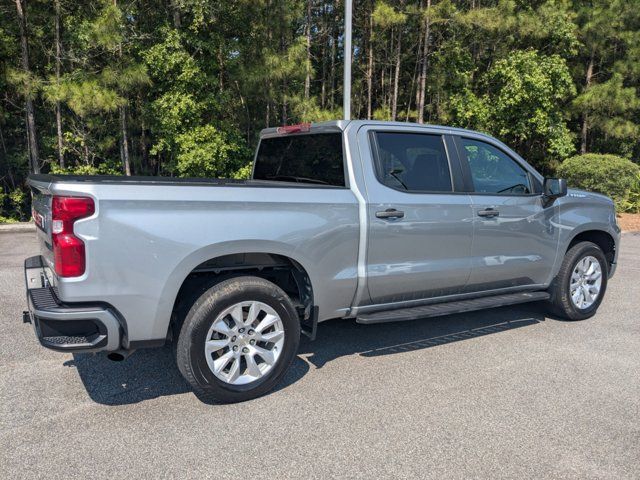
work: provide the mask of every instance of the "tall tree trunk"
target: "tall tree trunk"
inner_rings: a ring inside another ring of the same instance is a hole
[[[131,169],[128,142],[127,125],[126,106],[124,105],[120,107],[119,106],[121,134],[121,158],[124,172],[126,176],[131,176]],[[123,51],[121,42],[118,46],[118,57],[120,61],[122,61]],[[117,0],[113,0],[113,4],[117,7]]]
[[[144,111],[144,102],[140,93],[137,94],[137,102],[140,119],[140,137],[139,141],[140,145],[141,159],[142,169],[157,174],[155,171],[155,167],[152,163],[149,156],[147,134],[147,128]]]
[[[288,83],[286,79],[287,78],[283,79],[282,88],[283,89],[282,96],[282,125],[286,125],[288,121],[288,113],[287,106],[288,108],[287,97]]]
[[[249,109],[247,103],[246,103],[238,82],[236,79],[235,83],[242,106],[246,113],[247,126],[246,131],[246,137],[247,143],[250,143],[251,135],[251,118]]]
[[[222,39],[220,43],[217,54],[218,59],[219,73],[219,87],[222,93],[224,89],[224,79],[225,69],[223,49]]]
[[[373,48],[372,35],[373,37],[373,12],[371,11],[369,15],[369,25],[367,41],[368,51],[368,59],[366,76],[367,84],[367,119],[372,119],[372,110],[373,88],[373,73],[374,69]],[[371,7],[373,10],[373,3]]]
[[[386,88],[385,90],[386,82],[386,71],[387,73],[386,67],[382,66],[380,69],[380,93],[377,97],[381,99],[382,106],[387,107],[388,105],[386,95]]]
[[[288,106],[287,101],[288,81],[286,73],[282,80],[282,125],[286,125],[288,121]],[[285,56],[287,52],[286,43],[286,28],[281,28],[280,43],[280,47],[281,55]],[[285,15],[283,10],[281,14],[281,19],[282,25],[285,25]],[[284,9],[284,1],[282,6]]]
[[[271,119],[272,101],[274,97],[272,78],[271,76],[267,76],[267,102],[265,116],[265,128],[269,128],[271,124]],[[272,6],[271,1],[267,1],[265,14],[263,17],[263,21],[266,23],[271,13]],[[268,27],[267,32],[267,44],[270,49],[272,46],[273,36],[272,29]],[[276,108],[274,104],[273,108],[274,112],[274,117],[278,116],[275,112]]]
[[[7,151],[6,144],[4,139],[4,135],[2,131],[2,126],[0,123],[0,145],[2,148],[3,156],[6,157],[7,155]],[[11,171],[9,167],[9,172]]]
[[[417,110],[420,103],[420,83],[421,69],[423,54],[423,44],[424,30],[424,26],[422,25],[419,32],[418,45],[416,49],[416,66],[415,70],[418,76],[418,85],[415,91],[415,102],[416,108]],[[419,8],[422,12],[422,0],[421,0]]]
[[[423,47],[423,52],[421,69],[420,80],[418,106],[417,104],[418,116],[418,123],[420,124],[424,123],[424,112],[426,96],[426,87],[427,67],[429,50],[430,44],[429,45],[430,37],[430,21],[429,12],[431,5],[431,0],[427,0],[427,14],[425,20],[425,29]]]
[[[60,85],[61,61],[61,47],[60,24],[60,0],[55,0],[54,4],[55,8],[55,42],[56,52],[55,67],[56,83]],[[58,159],[60,167],[64,169],[65,165],[63,145],[62,129],[61,106],[60,101],[56,101],[55,106],[56,124],[58,151]]]
[[[392,101],[392,106],[391,113],[392,121],[395,121],[397,117],[397,105],[398,101],[399,81],[400,72],[401,64],[401,48],[402,32],[400,28],[398,30],[397,44],[395,64],[395,70]]]
[[[2,148],[3,157],[1,158],[6,158],[8,152],[7,151],[6,143],[4,139],[4,135],[2,131],[1,124],[0,127],[0,145]],[[10,185],[11,183],[11,188],[15,190],[16,186],[14,178],[12,171],[11,165],[7,163],[7,173],[9,180]]]
[[[171,0],[170,3],[172,12],[173,22],[174,28],[179,29],[181,26],[181,20],[180,11],[177,2],[177,0]]]
[[[327,60],[327,46],[329,35],[328,36],[329,29],[327,19],[327,3],[323,4],[322,25],[323,25],[322,34],[320,37],[322,40],[322,48],[321,52],[322,66],[321,99],[321,108],[324,109],[326,105]]]
[[[405,120],[407,122],[409,121],[412,102],[412,98],[414,97],[414,93],[415,91],[416,105],[417,105],[418,90],[419,90],[416,86],[416,80],[419,75],[420,64],[421,46],[421,34],[417,48],[417,59],[414,65],[414,69],[412,75],[410,88],[407,96],[408,100],[406,105]]]
[[[127,129],[126,110],[126,106],[121,106],[119,110],[120,110],[120,114],[122,149],[122,158],[125,176],[131,176],[131,170],[129,153]]]
[[[27,136],[31,169],[33,173],[39,173],[40,169],[35,120],[35,111],[30,92],[26,92],[25,105]],[[22,67],[26,75],[30,77],[28,38],[26,14],[26,0],[15,0],[20,28],[21,50],[21,59]]]
[[[587,112],[585,110],[582,115],[581,138],[581,154],[587,153],[588,134],[589,126],[588,121],[589,121]],[[593,74],[594,62],[594,53],[593,50],[587,67],[585,82],[585,91],[590,87],[592,79]]]
[[[141,119],[141,126],[140,143],[141,159],[142,163],[145,167],[144,168],[151,172],[155,173],[155,166],[151,164],[149,157],[147,141],[146,130],[146,125],[144,119]]]
[[[86,130],[86,126],[84,122],[83,121],[82,128],[82,137],[83,155],[83,159],[86,165],[90,165],[89,151],[87,134]]]
[[[266,106],[265,119],[265,128],[269,128],[270,124],[270,117],[271,103],[269,99]]]
[[[307,0],[307,22],[305,35],[306,39],[306,71],[304,89],[304,96],[305,100],[308,100],[310,95],[311,73],[311,32],[312,10],[312,0]]]
[[[333,110],[334,108],[334,100],[335,80],[335,76],[336,70],[335,66],[336,62],[336,46],[335,27],[332,28],[331,43],[331,56],[330,71],[329,94],[329,101],[330,109]]]
[[[324,109],[326,102],[326,46],[326,42],[323,42],[322,51],[322,71],[321,94],[321,108]]]

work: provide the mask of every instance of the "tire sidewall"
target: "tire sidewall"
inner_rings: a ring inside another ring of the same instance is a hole
[[[257,277],[240,277],[225,281],[210,288],[195,302],[185,319],[178,344],[178,354],[187,362],[194,381],[204,393],[212,393],[217,398],[227,401],[239,401],[261,395],[273,388],[293,360],[299,346],[300,328],[296,312],[288,296],[277,286]],[[279,315],[285,331],[284,345],[276,364],[269,373],[257,380],[243,385],[235,385],[229,384],[216,377],[210,369],[206,360],[204,347],[207,334],[213,322],[222,311],[235,304],[248,301],[256,301],[264,303],[273,308]]]

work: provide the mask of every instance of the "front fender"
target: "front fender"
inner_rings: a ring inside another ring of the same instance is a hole
[[[558,255],[552,278],[556,276],[560,268],[564,255],[575,238],[580,234],[591,231],[606,232],[614,241],[615,248],[614,267],[619,252],[620,230],[615,218],[615,210],[612,202],[604,197],[581,192],[578,194],[570,195],[561,199],[557,223],[559,230]]]

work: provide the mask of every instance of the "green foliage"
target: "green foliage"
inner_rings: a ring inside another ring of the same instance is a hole
[[[373,113],[373,119],[376,120],[381,120],[383,121],[392,119],[391,118],[391,110],[389,106],[385,106],[375,110]]]
[[[6,83],[15,89],[16,93],[23,97],[29,97],[32,99],[36,98],[38,92],[42,87],[41,79],[34,75],[14,68],[9,67],[5,74],[5,79]]]
[[[372,15],[374,23],[382,28],[387,28],[403,24],[407,19],[407,15],[401,11],[396,10],[393,6],[382,0],[379,0],[376,4]]]
[[[238,179],[249,179],[251,175],[252,171],[252,165],[251,163],[247,163],[247,164],[243,166],[234,172],[231,176],[231,178]]]
[[[16,213],[18,217],[22,219],[27,218],[29,209],[27,199],[27,195],[24,190],[17,188],[10,192],[8,197],[12,208],[12,211]]]
[[[26,192],[21,188],[16,188],[7,194],[0,192],[0,223],[12,223],[18,221],[25,221],[29,219],[30,215],[29,198]]]
[[[626,200],[620,202],[619,209],[620,211],[628,213],[640,213],[640,174],[635,176],[635,178],[633,183],[629,191],[629,194]]]
[[[73,112],[81,117],[85,117],[89,115],[108,112],[113,112],[117,110],[119,106],[126,104],[126,100],[118,94],[116,90],[107,87],[101,80],[100,76],[85,77],[83,73],[78,72],[64,77],[60,84],[55,84],[45,87],[44,94],[46,99],[53,103],[57,101],[64,102]]]
[[[633,147],[640,135],[640,125],[635,122],[635,115],[640,107],[640,100],[634,87],[625,87],[621,73],[615,73],[610,79],[604,82],[591,85],[582,93],[574,99],[573,104],[575,110],[588,116],[591,128],[602,133],[605,138],[618,142],[624,142],[619,151],[628,155],[632,153]]]
[[[63,168],[56,164],[52,164],[51,169],[51,173],[57,175],[122,175],[122,171],[119,165],[107,162],[103,162],[97,166],[80,164]]]
[[[230,177],[243,167],[242,163],[244,151],[241,145],[231,139],[224,133],[209,125],[205,125],[181,134],[176,137],[178,149],[176,170],[180,177]]]
[[[119,48],[123,40],[122,12],[115,3],[107,0],[103,0],[103,7],[96,19],[87,24],[88,36],[89,40],[99,46],[109,50],[114,51]]]
[[[151,148],[151,155],[166,155],[170,158],[165,162],[164,170],[183,176],[218,176],[231,175],[247,157],[246,146],[230,128],[218,120],[221,116],[224,97],[211,88],[205,65],[199,62],[187,49],[187,38],[180,35],[177,31],[166,29],[164,41],[155,45],[144,53],[145,63],[155,87],[156,99],[151,101],[150,108],[155,136],[155,141]]]
[[[166,84],[182,91],[193,90],[202,86],[207,79],[206,74],[202,70],[197,61],[186,49],[180,34],[176,29],[162,28],[157,32],[162,40],[146,50],[142,54],[152,78],[156,84]]]
[[[565,60],[556,55],[544,56],[535,51],[514,51],[506,58],[498,61],[483,77],[482,82],[485,86],[485,94],[479,96],[468,89],[452,96],[451,103],[453,120],[456,124],[490,132],[518,149],[527,152],[527,159],[543,170],[550,170],[554,163],[567,157],[574,151],[573,138],[565,123],[562,105],[576,92]]]
[[[306,100],[300,95],[288,96],[289,102],[291,106],[291,111],[300,122],[319,122],[333,120],[340,118],[342,118],[342,108],[330,109],[322,109],[315,98],[310,98]]]
[[[602,193],[612,198],[616,204],[616,208],[620,211],[633,209],[632,205],[634,201],[637,209],[638,193],[638,185],[640,173],[640,167],[629,160],[612,155],[586,154],[573,157],[566,160],[560,165],[557,171],[557,175],[567,179],[570,186],[596,192]],[[632,190],[634,191],[633,197],[629,197]]]
[[[236,176],[247,177],[253,147],[262,128],[305,121],[317,122],[342,117],[343,31],[343,3],[317,0],[239,1],[176,0],[167,2],[151,0],[76,2],[60,0],[60,60],[56,61],[55,9],[51,3],[26,0],[29,71],[21,65],[21,38],[14,1],[0,3],[0,163],[0,217],[18,219],[28,215],[28,197],[11,201],[12,192],[24,189],[29,157],[25,120],[25,100],[30,99],[35,107],[36,134],[42,171],[88,174],[124,174],[126,153],[133,174]],[[555,167],[577,150],[640,159],[640,0],[594,0],[586,3],[569,0],[491,0],[480,2],[464,0],[374,0],[355,4],[353,21],[352,118],[391,119],[393,103],[397,105],[397,119],[460,126],[482,130],[503,140],[545,173],[552,174]],[[424,110],[419,112],[419,99],[424,93]],[[634,186],[627,197],[633,204]]]

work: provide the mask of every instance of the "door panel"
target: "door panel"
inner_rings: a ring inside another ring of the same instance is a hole
[[[386,202],[369,205],[369,237],[367,271],[369,292],[373,303],[388,303],[461,293],[470,273],[470,252],[472,236],[471,212],[467,195],[420,195],[413,198],[402,198],[411,195],[393,191]],[[404,212],[404,217],[396,220],[377,219],[376,212],[394,208]]]
[[[500,148],[477,139],[459,138],[457,142],[463,168],[474,191],[470,195],[473,211],[473,222],[472,269],[466,291],[477,291],[548,283],[557,253],[559,231],[553,222],[556,206],[544,207],[541,195],[537,193],[531,174],[521,164]]]
[[[548,281],[555,261],[558,238],[558,229],[551,224],[555,207],[543,208],[540,196],[515,196],[511,197],[478,195],[471,194],[471,199],[475,215],[473,223],[474,237],[472,252],[472,271],[467,287],[468,292],[544,283]],[[492,209],[500,213],[498,217],[484,217],[477,214],[487,209]]]
[[[452,177],[446,143],[441,135],[426,134],[424,129],[417,130],[379,127],[371,136],[366,129],[358,134],[368,197],[368,222],[367,283],[372,303],[377,304],[414,300],[463,292],[471,270],[472,212],[468,195],[454,190],[454,186],[461,184],[461,178]],[[366,158],[375,153],[375,158]]]

